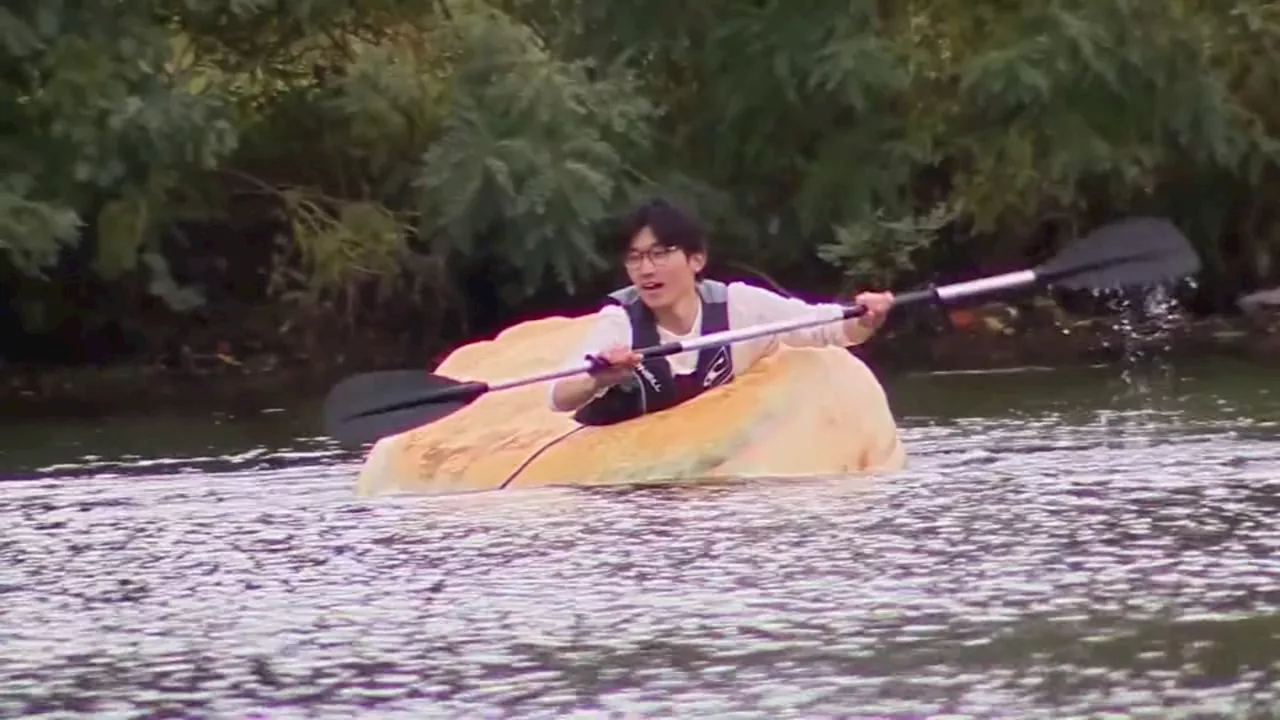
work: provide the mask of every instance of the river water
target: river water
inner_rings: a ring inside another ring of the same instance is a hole
[[[111,718],[864,717],[1274,717],[1280,714],[1280,392],[1272,369],[1217,361],[1177,366],[901,376],[886,382],[912,458],[911,470],[868,487],[837,478],[797,482],[758,481],[700,489],[537,490],[437,498],[356,499],[351,492],[358,459],[314,439],[310,409],[233,418],[183,415],[0,428],[0,610],[0,717]]]

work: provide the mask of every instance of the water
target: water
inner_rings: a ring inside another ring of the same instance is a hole
[[[109,423],[0,429],[0,515],[0,717],[86,718],[883,717],[1272,717],[1280,712],[1280,404],[1274,370],[1215,362],[1191,366],[900,377],[888,384],[914,464],[908,473],[871,485],[834,479],[681,489],[541,490],[435,498],[354,499],[356,458],[310,438],[310,414],[270,413],[241,418],[118,418]]]

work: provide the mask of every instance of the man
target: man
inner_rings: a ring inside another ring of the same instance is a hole
[[[632,286],[610,294],[613,303],[601,309],[581,350],[570,359],[576,365],[593,354],[608,364],[596,371],[556,381],[548,392],[552,410],[575,413],[575,420],[586,425],[607,425],[674,406],[729,381],[782,344],[798,347],[852,346],[867,340],[882,324],[894,301],[891,293],[860,293],[853,300],[868,307],[867,315],[839,322],[839,304],[812,304],[739,282],[724,284],[699,278],[707,257],[706,239],[700,227],[677,207],[660,199],[642,205],[623,222],[624,264]],[[633,350],[673,341],[688,341],[707,334],[784,320],[820,316],[823,312],[834,318],[830,324],[645,361]]]

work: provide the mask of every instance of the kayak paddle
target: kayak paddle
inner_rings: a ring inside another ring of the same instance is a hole
[[[1167,219],[1136,217],[1108,224],[1064,247],[1055,257],[1035,268],[895,295],[894,307],[926,302],[951,303],[961,299],[1051,284],[1070,289],[1099,289],[1153,285],[1193,275],[1200,267],[1199,258],[1185,237]],[[602,362],[592,357],[578,366],[500,382],[459,381],[418,370],[381,371],[353,376],[338,383],[330,392],[324,406],[325,433],[345,444],[359,445],[438,420],[462,408],[486,393],[568,377],[596,369]],[[690,341],[665,343],[637,351],[644,359],[657,358],[858,317],[868,311],[864,305],[845,306],[838,316],[786,320],[706,335]]]

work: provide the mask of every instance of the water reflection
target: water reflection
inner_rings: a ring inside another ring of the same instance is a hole
[[[0,716],[55,717],[380,717],[876,717],[930,714],[1057,719],[1120,711],[1131,717],[1186,717],[1188,712],[1264,717],[1277,705],[1280,661],[1280,457],[1274,448],[1276,404],[1232,377],[1180,376],[1179,392],[1142,403],[1108,395],[1087,374],[1039,377],[1040,394],[1022,376],[915,378],[896,388],[914,461],[910,473],[874,484],[838,479],[755,481],[692,489],[542,490],[437,498],[353,499],[354,459],[312,440],[212,454],[143,465],[104,456],[87,464],[93,477],[66,481],[67,468],[40,467],[0,487]]]

